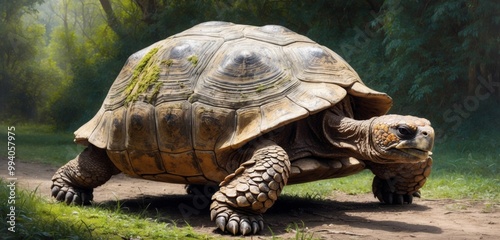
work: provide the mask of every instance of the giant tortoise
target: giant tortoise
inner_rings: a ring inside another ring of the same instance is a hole
[[[212,195],[211,218],[219,229],[235,234],[255,234],[264,228],[262,215],[275,203],[285,185],[346,176],[368,169],[375,175],[372,186],[374,194],[380,201],[387,203],[411,203],[430,174],[432,161],[430,156],[434,140],[434,131],[428,120],[412,116],[386,115],[393,102],[388,95],[368,88],[353,69],[338,55],[329,49],[284,27],[273,25],[259,27],[222,22],[206,22],[198,25],[156,43],[131,55],[111,87],[101,107],[95,116],[75,132],[75,142],[88,146],[85,150],[58,170],[53,177],[52,194],[56,199],[67,203],[86,204],[93,199],[93,190],[121,172],[132,177],[179,184],[204,185],[217,184],[221,188]]]

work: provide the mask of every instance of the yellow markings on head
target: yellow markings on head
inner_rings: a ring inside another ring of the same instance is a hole
[[[389,146],[400,141],[399,137],[393,133],[388,130],[393,126],[383,123],[379,123],[374,126],[373,131],[373,135],[376,141],[376,143],[382,146]]]

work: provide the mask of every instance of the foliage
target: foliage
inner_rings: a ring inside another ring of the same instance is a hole
[[[380,46],[383,46],[382,60],[389,69],[397,69],[396,73],[392,71],[382,72],[378,70],[369,74],[387,84],[381,88],[394,96],[402,96],[398,108],[408,112],[413,111],[429,116],[442,110],[443,101],[459,101],[469,94],[473,94],[477,83],[478,76],[494,78],[498,73],[496,67],[498,56],[498,45],[500,38],[497,31],[492,30],[499,27],[498,19],[495,20],[495,15],[500,9],[499,5],[491,1],[435,1],[424,4],[416,4],[412,1],[385,1],[381,11],[385,11],[375,21],[381,25],[379,32],[383,33]],[[479,73],[470,75],[474,70]]]
[[[45,29],[39,24],[27,24],[25,16],[30,16],[36,12],[35,7],[41,0],[12,1],[3,0],[0,3],[0,32],[2,32],[2,41],[0,41],[0,103],[0,117],[5,118],[11,115],[22,117],[37,118],[37,109],[41,107],[41,103],[37,101],[39,97],[43,97],[43,78],[51,76],[46,74],[51,72],[45,71],[39,67],[38,63],[42,45],[40,43]]]

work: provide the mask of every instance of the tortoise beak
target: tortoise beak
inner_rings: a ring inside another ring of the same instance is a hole
[[[426,158],[430,155],[432,155],[431,151],[433,147],[434,143],[434,129],[430,126],[419,126],[416,134],[414,138],[406,140],[402,140],[400,143],[395,146],[395,148],[402,151],[419,158]]]

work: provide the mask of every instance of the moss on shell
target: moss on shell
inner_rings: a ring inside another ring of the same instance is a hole
[[[198,61],[198,57],[196,55],[192,55],[188,57],[187,60],[191,62],[193,65],[197,65]]]
[[[259,84],[256,89],[256,92],[259,93],[266,90],[275,87],[273,86],[266,85],[262,84]]]
[[[169,60],[164,60],[160,63],[164,64],[168,67],[172,66],[173,62],[173,60],[171,59],[167,59]]]
[[[158,48],[153,48],[142,58],[135,68],[133,74],[132,79],[125,89],[125,93],[127,96],[125,102],[128,103],[138,100],[139,96],[148,91],[152,92],[146,96],[146,100],[152,101],[159,91],[161,85],[158,81],[160,73],[160,68],[158,64],[155,64],[153,57],[158,51]]]

